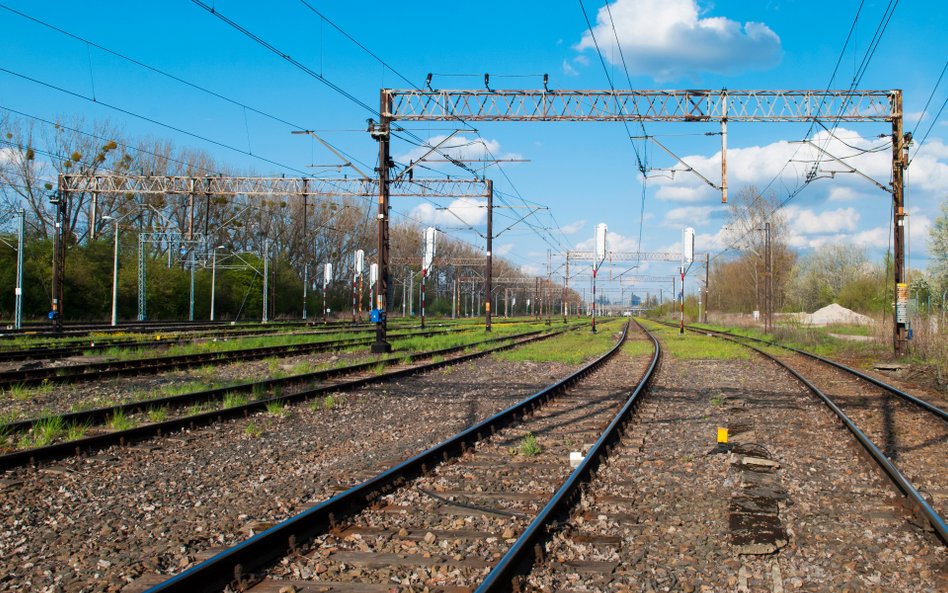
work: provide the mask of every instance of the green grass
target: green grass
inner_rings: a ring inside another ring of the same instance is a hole
[[[271,401],[266,404],[266,411],[270,416],[279,417],[284,417],[289,415],[289,412],[284,403],[280,401]]]
[[[250,437],[257,438],[261,436],[264,430],[264,428],[253,421],[251,421],[244,427],[244,434]]]
[[[384,362],[380,362],[378,363],[377,363],[373,370],[373,371],[375,375],[383,375],[388,365]]]
[[[146,413],[148,418],[150,422],[154,423],[158,423],[163,421],[167,418],[168,414],[168,409],[165,405],[160,407],[150,407]]]
[[[718,338],[686,332],[685,334],[680,334],[676,331],[664,332],[662,337],[666,351],[676,358],[682,360],[741,360],[750,358],[751,351],[741,345]]]
[[[39,419],[34,422],[29,432],[21,434],[17,443],[17,447],[21,449],[26,449],[47,446],[53,442],[64,434],[65,424],[62,416],[48,416]]]
[[[109,406],[110,406],[114,403],[105,397],[95,397],[90,399],[80,401],[70,406],[70,412],[81,412]]]
[[[187,415],[198,415],[211,410],[216,406],[211,402],[204,402],[202,403],[196,403],[190,406],[188,409]]]
[[[245,395],[236,393],[226,393],[222,403],[224,409],[228,409],[244,405],[248,402],[248,399]]]
[[[581,329],[541,341],[514,348],[503,352],[493,353],[493,357],[498,360],[513,362],[557,362],[569,364],[580,364],[603,354],[615,344],[614,331],[620,327],[616,323],[608,324],[602,323],[598,325],[599,333],[593,334],[588,330]]]
[[[108,423],[111,428],[118,431],[134,428],[137,424],[134,418],[132,418],[126,414],[123,410],[115,410],[112,415]]]
[[[12,399],[16,401],[27,401],[33,397],[33,391],[28,387],[20,383],[16,383],[11,385],[6,391],[6,394]]]
[[[13,431],[9,428],[9,424],[16,421],[17,417],[16,413],[7,413],[5,414],[0,414],[0,449],[5,448],[13,434]]]
[[[69,424],[66,429],[63,438],[66,441],[73,441],[81,439],[85,437],[89,428],[89,424]]]
[[[520,445],[520,453],[525,456],[535,456],[541,453],[542,449],[537,441],[536,437],[532,433],[528,432],[522,439]]]
[[[212,383],[208,383],[203,381],[193,381],[180,384],[171,384],[162,386],[160,390],[161,393],[166,396],[175,396],[197,392],[214,388],[218,385]]]
[[[654,346],[650,340],[628,340],[622,347],[621,352],[629,357],[650,356],[654,353]]]
[[[293,375],[301,375],[310,373],[314,372],[314,368],[312,364],[304,361],[296,364],[291,367],[290,374]]]
[[[345,398],[341,395],[335,395],[330,394],[321,399],[314,399],[309,404],[309,409],[313,411],[325,410],[328,411],[339,407],[345,403]]]
[[[10,397],[16,401],[27,401],[39,396],[47,395],[51,393],[54,385],[46,378],[38,385],[32,386],[28,386],[18,383],[11,385],[6,392]]]

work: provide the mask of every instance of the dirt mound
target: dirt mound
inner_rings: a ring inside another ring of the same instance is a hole
[[[870,317],[860,314],[834,303],[833,303],[810,314],[802,315],[801,322],[806,325],[821,326],[836,324],[871,325],[872,321]]]

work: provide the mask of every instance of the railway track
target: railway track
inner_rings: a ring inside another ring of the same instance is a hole
[[[273,332],[291,327],[312,326],[316,323],[298,321],[288,322],[272,322],[265,324],[246,322],[234,323],[224,321],[218,322],[198,322],[182,321],[180,322],[127,322],[114,326],[108,323],[81,323],[65,325],[62,332],[55,332],[48,323],[28,323],[18,330],[11,327],[0,329],[0,340],[26,337],[59,339],[60,338],[88,336],[93,333],[100,334],[127,332],[160,332],[241,330],[251,328],[272,328]],[[340,323],[339,327],[345,326]]]
[[[116,445],[122,445],[175,431],[248,415],[272,405],[303,401],[331,393],[355,389],[371,384],[432,370],[563,333],[566,328],[551,332],[529,331],[436,350],[407,355],[401,354],[341,367],[298,375],[234,385],[184,394],[64,414],[54,417],[61,427],[82,426],[91,434],[71,441],[54,443],[46,446],[15,451],[0,456],[0,470],[77,455]],[[0,433],[12,435],[39,430],[49,421],[49,417],[29,419],[0,425]],[[123,430],[108,430],[103,425],[119,417],[131,420],[133,424],[143,423]],[[159,421],[149,421],[147,416],[157,409],[170,418]],[[175,416],[176,411],[202,406],[198,412]],[[443,359],[421,364],[417,362],[435,358]],[[466,351],[482,349],[471,353]]]
[[[564,379],[447,440],[148,590],[154,593],[169,591],[220,591],[230,586],[249,591],[390,591],[393,586],[468,591],[484,578],[505,580],[515,550],[530,549],[555,515],[576,498],[579,487],[590,477],[631,416],[659,358],[658,342],[648,337],[655,350],[650,360],[638,359],[635,365],[621,352],[627,336],[628,325],[612,350]],[[575,471],[568,462],[571,452],[588,449]],[[142,589],[157,580],[150,576],[137,584]]]
[[[218,351],[183,355],[172,355],[88,363],[65,366],[36,368],[23,368],[0,372],[0,390],[17,387],[97,381],[108,378],[146,375],[198,367],[210,364],[219,364],[262,359],[274,356],[293,356],[367,345],[374,341],[374,337],[363,337],[241,349],[222,349]],[[429,331],[393,334],[393,338],[428,336],[449,332],[454,330],[427,330]]]
[[[850,367],[802,350],[763,340],[695,327],[687,327],[690,331],[712,335],[741,344],[784,368],[814,394],[834,413],[904,496],[909,507],[927,521],[942,541],[948,542],[948,525],[944,519],[948,512],[948,413],[933,404]],[[762,345],[758,348],[749,341]]]
[[[315,337],[343,332],[359,334],[373,331],[372,329],[348,328],[318,329],[302,331],[285,331],[281,330],[269,331],[265,327],[258,330],[249,329],[226,332],[203,332],[185,335],[174,333],[170,336],[154,335],[151,339],[133,338],[120,339],[101,337],[80,342],[71,339],[69,343],[25,346],[20,348],[10,348],[0,349],[0,363],[33,360],[46,361],[73,356],[94,355],[100,352],[106,352],[114,348],[142,350],[160,349],[175,345],[195,343],[200,340],[208,340],[272,336],[276,333],[279,337],[304,335]],[[459,331],[471,328],[459,327],[441,329],[442,332]],[[437,332],[437,326],[432,326],[431,332]]]

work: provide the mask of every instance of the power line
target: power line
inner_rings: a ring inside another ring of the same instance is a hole
[[[55,126],[69,131],[87,136],[102,141],[111,141],[116,142],[117,146],[127,150],[131,150],[141,153],[168,160],[170,162],[185,166],[194,166],[195,164],[173,158],[168,156],[145,150],[139,147],[135,147],[115,141],[114,139],[101,136],[75,128],[74,128],[14,109],[0,105],[0,109],[41,122],[48,125]],[[216,175],[224,175],[219,171],[214,171],[198,167],[197,170]]]
[[[941,116],[942,113],[948,103],[948,96],[942,104],[925,133],[925,135],[919,143],[912,158],[909,162],[908,165],[917,157],[934,126]]]
[[[254,154],[247,150],[241,149],[233,146],[152,118],[142,115],[112,104],[98,100],[75,91],[13,71],[0,66],[0,71],[22,79],[95,104],[100,105],[127,115],[171,130],[214,145],[260,160],[287,170],[307,176],[308,173],[277,161]]]
[[[305,0],[300,0],[301,3],[311,11],[316,14],[324,21],[329,24],[341,34],[351,41],[357,46],[368,54],[381,64],[410,85],[415,86],[410,80],[361,43],[348,33]]]
[[[637,248],[637,252],[641,253],[641,247],[644,225],[644,220],[647,191],[647,177],[645,174],[645,165],[647,165],[647,152],[643,164],[643,159],[638,158],[638,152],[636,149],[636,154],[642,175],[640,218]],[[616,42],[630,90],[632,87],[632,83],[631,78],[612,14],[609,0],[604,0],[607,11]],[[638,119],[642,133],[647,138],[648,135],[643,122],[641,118]],[[643,147],[643,152],[647,151],[646,144]],[[640,260],[637,260],[636,265],[640,264]],[[635,144],[633,139],[633,148],[635,148]]]
[[[918,129],[922,120],[927,112],[930,104],[948,68],[948,61],[947,61],[933,87],[931,92],[920,115],[912,134],[914,137]],[[906,166],[910,165],[921,149],[927,139],[929,134],[939,119],[943,110],[948,102],[948,96],[942,104],[925,133],[924,136],[917,146],[915,152]]]

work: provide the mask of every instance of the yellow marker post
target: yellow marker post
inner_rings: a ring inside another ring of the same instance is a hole
[[[728,429],[719,427],[717,430],[717,443],[722,445],[728,443]]]

